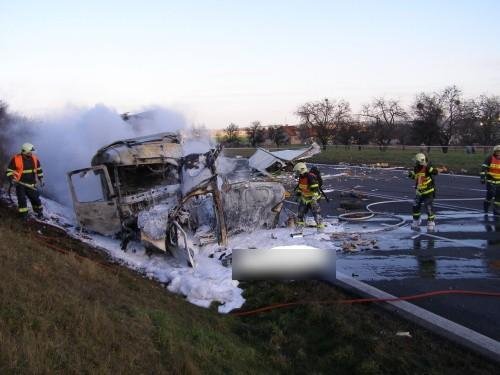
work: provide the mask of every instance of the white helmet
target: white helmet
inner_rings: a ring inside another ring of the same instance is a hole
[[[302,162],[298,162],[294,167],[293,171],[301,175],[308,172],[308,169],[305,163]]]
[[[32,144],[28,143],[24,143],[21,148],[21,152],[24,153],[29,153],[35,150],[34,146]]]
[[[415,162],[423,166],[427,164],[426,157],[424,153],[417,153],[414,158]]]
[[[493,153],[498,152],[500,152],[500,145],[496,145],[495,147],[494,145],[493,152]]]

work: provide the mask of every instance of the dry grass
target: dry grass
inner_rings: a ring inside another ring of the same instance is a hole
[[[119,266],[104,265],[105,257],[86,245],[67,237],[57,230],[35,224],[28,229],[4,207],[0,205],[0,373],[95,374],[233,373],[238,374],[270,373],[405,374],[444,374],[496,373],[496,366],[385,312],[373,306],[311,305],[242,318],[218,315],[213,309],[200,309],[186,302],[182,297],[168,293],[164,287]],[[279,283],[246,283],[247,308],[294,300],[334,300],[350,297],[321,282]],[[72,251],[68,256],[53,250],[39,240],[37,229],[50,238],[50,243]],[[394,336],[398,330],[411,331],[415,338],[409,339]]]
[[[45,373],[203,373],[211,366],[215,372],[231,367],[245,372],[245,366],[235,362],[239,357],[258,370],[263,365],[256,350],[241,342],[230,330],[230,325],[216,323],[223,320],[216,313],[192,306],[178,296],[170,294],[161,286],[117,266],[102,266],[104,259],[93,253],[94,260],[83,260],[80,256],[60,254],[38,242],[35,228],[27,230],[2,207],[0,211],[0,299],[0,372]],[[76,247],[73,240],[61,236],[59,246]],[[56,238],[62,234],[45,227],[42,232]],[[93,251],[81,243],[78,251],[83,254]]]

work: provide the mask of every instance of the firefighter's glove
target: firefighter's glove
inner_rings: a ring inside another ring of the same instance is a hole
[[[408,173],[408,177],[414,179],[415,177],[415,172],[413,171],[409,171]]]
[[[43,179],[39,179],[39,185],[40,187],[44,187],[45,185],[44,180]]]
[[[485,178],[481,178],[480,180],[481,184],[485,184],[486,180],[485,182]]]

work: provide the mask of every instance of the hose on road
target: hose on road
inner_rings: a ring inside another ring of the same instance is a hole
[[[236,311],[231,313],[231,315],[238,316],[245,316],[254,315],[265,312],[282,308],[304,305],[321,304],[321,305],[336,304],[350,304],[384,302],[409,301],[438,296],[449,295],[475,296],[492,297],[500,297],[500,292],[489,292],[465,290],[439,290],[425,293],[399,297],[383,298],[364,298],[341,300],[309,301],[297,301],[270,305],[255,309],[244,311]]]

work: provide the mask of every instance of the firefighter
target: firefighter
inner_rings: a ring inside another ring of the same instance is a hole
[[[37,157],[33,152],[35,150],[33,145],[29,143],[24,143],[21,148],[21,153],[14,155],[9,163],[6,174],[9,179],[15,186],[18,203],[18,210],[23,219],[27,219],[28,215],[27,198],[28,198],[35,213],[38,218],[43,218],[43,209],[38,190],[36,186],[37,182],[43,187],[43,173],[40,162]]]
[[[409,178],[415,179],[416,195],[415,201],[413,207],[413,218],[412,229],[417,230],[421,223],[421,208],[423,204],[428,214],[427,227],[428,231],[435,231],[435,214],[433,206],[433,201],[435,197],[435,191],[434,176],[438,174],[438,169],[433,167],[428,161],[426,155],[423,153],[417,153],[414,159],[415,161],[415,168],[408,173]]]
[[[295,190],[296,195],[299,201],[298,214],[298,225],[301,226],[305,225],[304,218],[309,209],[313,213],[316,223],[317,228],[323,228],[324,226],[320,212],[320,207],[317,201],[320,199],[321,195],[319,191],[319,183],[317,177],[309,171],[305,163],[299,162],[294,167],[294,171],[299,180],[298,179],[298,184]]]
[[[489,156],[486,159],[482,165],[482,170],[480,174],[480,180],[482,184],[486,184],[486,198],[483,204],[484,212],[486,214],[488,213],[490,205],[493,204],[493,211],[494,215],[500,215],[500,145],[496,145],[493,149],[493,153]]]

